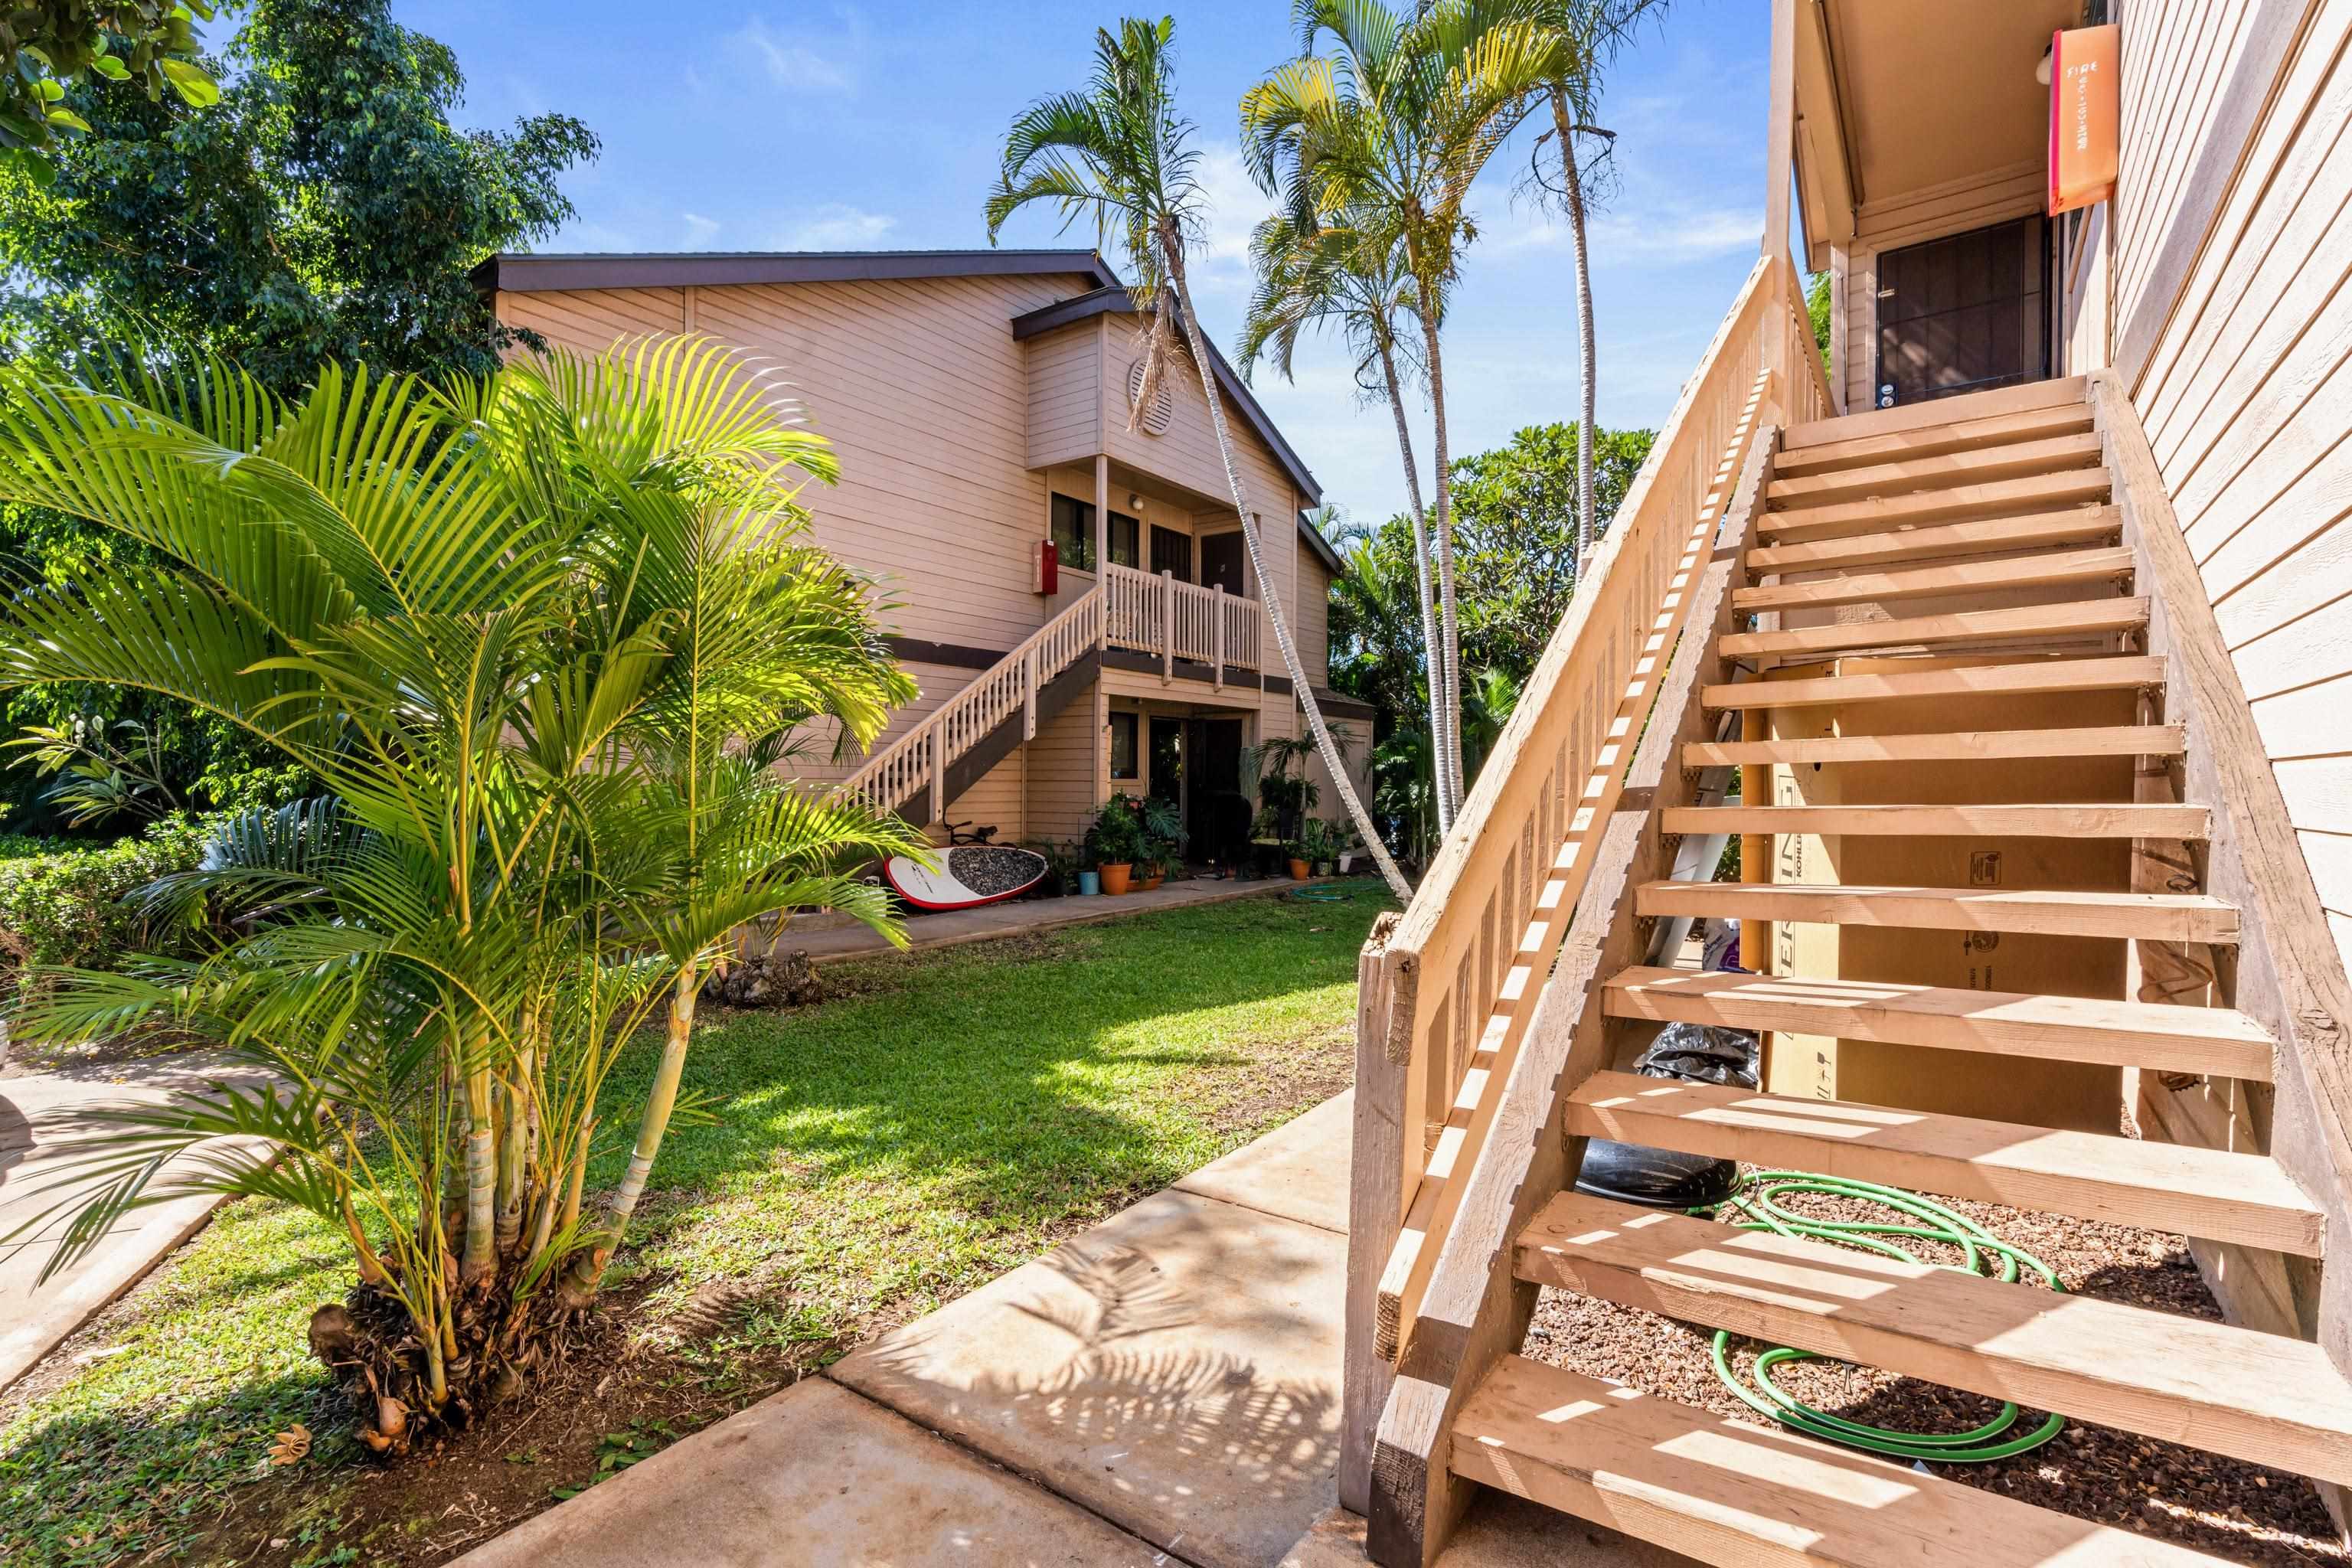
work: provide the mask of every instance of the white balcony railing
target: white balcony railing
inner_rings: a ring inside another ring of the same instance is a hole
[[[1106,566],[1105,585],[1108,596],[1106,639],[1111,647],[1159,655],[1168,674],[1177,659],[1211,666],[1215,682],[1222,686],[1227,668],[1262,669],[1263,614],[1258,601],[1225,593],[1222,586],[1205,587],[1177,580],[1169,572],[1154,574],[1113,563]]]

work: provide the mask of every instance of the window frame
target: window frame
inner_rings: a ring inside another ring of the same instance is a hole
[[[1106,538],[1108,557],[1112,563],[1138,570],[1141,568],[1143,525],[1140,519],[1117,510],[1108,512]],[[1120,535],[1123,524],[1126,533],[1123,560]]]
[[[1133,710],[1112,710],[1109,713],[1108,761],[1109,775],[1114,782],[1139,782],[1141,778],[1140,712]],[[1120,772],[1119,758],[1122,731],[1124,736],[1128,758],[1127,771]]]
[[[1055,544],[1060,569],[1094,573],[1094,503],[1057,491],[1050,491],[1048,538]],[[1066,505],[1072,526],[1076,548],[1066,548],[1063,538]]]

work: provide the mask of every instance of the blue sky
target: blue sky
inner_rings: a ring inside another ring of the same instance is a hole
[[[557,109],[582,117],[604,141],[602,159],[567,182],[580,218],[541,249],[622,250],[926,247],[985,245],[981,211],[1009,116],[1035,95],[1084,83],[1095,27],[1118,13],[1110,4],[987,4],[642,6],[593,0],[424,0],[394,5],[399,19],[453,46],[469,76],[467,123],[499,126],[524,113]],[[1761,221],[1765,5],[1758,0],[1679,0],[1662,27],[1646,34],[1614,71],[1601,121],[1618,132],[1622,187],[1594,226],[1602,426],[1654,425],[1664,416],[1752,262]],[[1497,158],[1475,205],[1483,236],[1468,256],[1446,338],[1450,429],[1456,454],[1499,444],[1518,426],[1574,417],[1578,384],[1572,279],[1566,229],[1513,193],[1533,141],[1529,131]],[[1206,326],[1229,347],[1246,300],[1246,234],[1267,205],[1237,161],[1234,107],[1242,91],[1295,48],[1286,0],[1191,0],[1176,8],[1181,92],[1200,132],[1215,220],[1193,282]],[[1336,502],[1374,518],[1402,506],[1402,484],[1391,423],[1383,407],[1360,407],[1336,343],[1302,352],[1296,386],[1261,372],[1259,395]],[[1043,212],[1009,226],[1006,244],[1093,243],[1091,232],[1060,240]],[[1429,459],[1426,414],[1414,420],[1425,475]]]

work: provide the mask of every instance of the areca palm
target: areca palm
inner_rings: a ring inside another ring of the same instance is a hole
[[[1568,40],[1542,16],[1535,0],[1445,0],[1398,9],[1375,0],[1296,0],[1301,52],[1244,94],[1240,110],[1244,151],[1253,174],[1303,233],[1343,228],[1358,255],[1373,258],[1396,247],[1421,293],[1420,321],[1433,412],[1433,515],[1442,659],[1432,661],[1444,708],[1440,790],[1458,805],[1461,796],[1459,628],[1454,586],[1448,439],[1441,333],[1444,303],[1462,251],[1476,236],[1467,200],[1477,176],[1525,115],[1533,95],[1558,74]]]
[[[1297,345],[1303,333],[1320,326],[1336,326],[1349,347],[1357,385],[1363,395],[1382,397],[1391,409],[1402,464],[1412,530],[1423,646],[1431,663],[1428,710],[1433,743],[1443,749],[1448,734],[1440,702],[1446,679],[1436,664],[1444,658],[1433,591],[1426,512],[1404,403],[1404,375],[1420,368],[1410,342],[1400,336],[1399,321],[1420,312],[1420,286],[1403,266],[1402,247],[1394,245],[1368,253],[1357,243],[1360,226],[1346,224],[1307,231],[1290,213],[1277,213],[1262,221],[1253,234],[1252,253],[1256,280],[1238,353],[1246,378],[1264,357],[1290,380]],[[1442,796],[1437,803],[1440,834],[1451,827],[1453,801]]]
[[[0,686],[82,679],[169,692],[248,731],[323,780],[332,796],[234,821],[199,869],[152,890],[161,902],[202,899],[240,934],[204,960],[49,976],[16,1021],[26,1035],[79,1037],[169,1022],[215,1037],[275,1080],[271,1089],[222,1080],[168,1107],[120,1110],[71,1173],[62,1265],[128,1208],[195,1191],[267,1194],[314,1210],[350,1237],[360,1279],[347,1303],[320,1308],[310,1338],[361,1406],[366,1441],[386,1450],[471,1415],[550,1359],[595,1289],[674,1116],[698,987],[738,922],[824,903],[887,927],[879,896],[848,873],[848,862],[915,847],[906,830],[747,763],[744,742],[822,713],[862,742],[910,688],[882,649],[858,582],[802,539],[801,477],[829,477],[832,457],[748,368],[707,342],[668,340],[583,361],[558,358],[442,391],[329,369],[299,404],[282,404],[230,367],[205,363],[183,377],[135,370],[101,387],[0,371],[0,496],[68,510],[148,543],[164,565],[100,571],[69,586],[20,582],[0,616]],[[668,1025],[626,1173],[603,1215],[584,1212],[602,1092],[620,1050],[667,998]],[[208,1143],[228,1132],[270,1141],[278,1159]]]
[[[1059,209],[1066,225],[1091,219],[1101,245],[1116,236],[1130,264],[1133,300],[1146,321],[1146,346],[1134,410],[1150,408],[1161,379],[1180,359],[1189,359],[1198,376],[1255,581],[1275,583],[1227,426],[1211,351],[1201,331],[1186,273],[1186,256],[1198,239],[1206,203],[1196,176],[1195,127],[1176,107],[1173,77],[1173,20],[1129,18],[1097,34],[1095,75],[1087,89],[1042,98],[1016,115],[1007,133],[1000,179],[985,207],[992,244],[1012,215],[1035,203]],[[1347,772],[1299,655],[1278,595],[1268,595],[1263,607],[1314,742],[1354,826],[1391,889],[1403,900],[1411,893]]]

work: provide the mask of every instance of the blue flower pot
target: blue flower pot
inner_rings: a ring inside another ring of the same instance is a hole
[[[1080,896],[1098,896],[1100,892],[1100,879],[1098,872],[1092,870],[1084,870],[1078,873],[1078,892]]]

